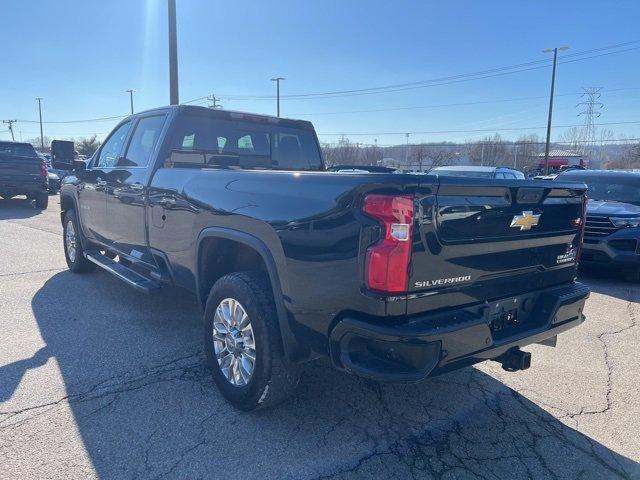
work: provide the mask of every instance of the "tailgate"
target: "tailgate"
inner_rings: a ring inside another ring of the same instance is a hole
[[[409,284],[409,297],[407,313],[444,308],[513,295],[534,289],[570,281],[575,277],[576,264],[575,260],[580,237],[580,219],[582,215],[585,185],[519,180],[490,180],[471,178],[427,176],[421,186],[417,201],[419,206],[414,237]]]
[[[40,158],[29,157],[13,155],[0,155],[0,182],[4,184],[13,185],[18,185],[34,183],[41,183],[42,179],[40,174],[42,162]]]

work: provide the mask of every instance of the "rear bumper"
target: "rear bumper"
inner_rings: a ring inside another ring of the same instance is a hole
[[[498,357],[510,349],[544,341],[584,322],[583,308],[590,290],[578,282],[507,298],[437,314],[433,314],[397,321],[393,324],[350,317],[343,317],[330,332],[331,358],[337,367],[358,375],[379,380],[415,382],[428,377],[467,366],[482,361]],[[490,326],[492,316],[502,308],[516,305],[526,320],[505,332],[497,331]]]
[[[48,181],[41,181],[43,182],[24,183],[0,182],[0,193],[5,193],[15,195],[26,195],[37,194],[48,191]]]

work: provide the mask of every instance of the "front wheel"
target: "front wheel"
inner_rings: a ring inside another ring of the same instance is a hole
[[[83,248],[80,239],[80,232],[78,226],[77,218],[73,210],[69,210],[65,215],[64,219],[63,228],[64,252],[66,261],[69,269],[75,273],[83,273],[91,271],[95,269],[95,264],[89,261],[84,255]]]
[[[272,292],[267,277],[259,272],[241,272],[226,275],[219,279],[212,288],[207,300],[204,317],[204,336],[205,354],[216,384],[223,395],[233,406],[241,410],[249,411],[272,406],[286,399],[294,390],[299,378],[297,368],[289,363],[284,356]]]

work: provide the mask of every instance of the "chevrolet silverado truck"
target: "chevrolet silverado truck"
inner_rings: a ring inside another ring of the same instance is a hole
[[[413,382],[492,358],[513,371],[529,367],[531,355],[520,348],[535,342],[555,346],[557,335],[581,324],[588,288],[575,281],[584,223],[585,184],[386,173],[340,174],[325,171],[317,137],[310,122],[190,106],[172,106],[135,114],[120,122],[87,164],[76,160],[74,171],[64,179],[61,196],[64,253],[70,270],[79,273],[99,267],[146,294],[174,285],[192,291],[202,309],[204,353],[217,386],[227,400],[239,409],[252,410],[280,402],[296,387],[303,363],[326,356],[340,370],[377,380]]]
[[[29,200],[34,200],[36,209],[46,209],[48,205],[48,175],[46,161],[39,156],[32,145],[27,143],[0,141],[0,198],[10,199],[18,195],[26,195]]]

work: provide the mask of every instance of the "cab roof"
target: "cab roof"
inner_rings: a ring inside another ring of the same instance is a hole
[[[267,115],[239,111],[209,108],[201,106],[187,105],[171,105],[169,106],[159,107],[135,113],[127,118],[132,118],[150,113],[163,112],[174,112],[177,114],[191,114],[231,120],[244,120],[293,127],[308,129],[313,129],[312,123],[308,121],[278,117]]]

